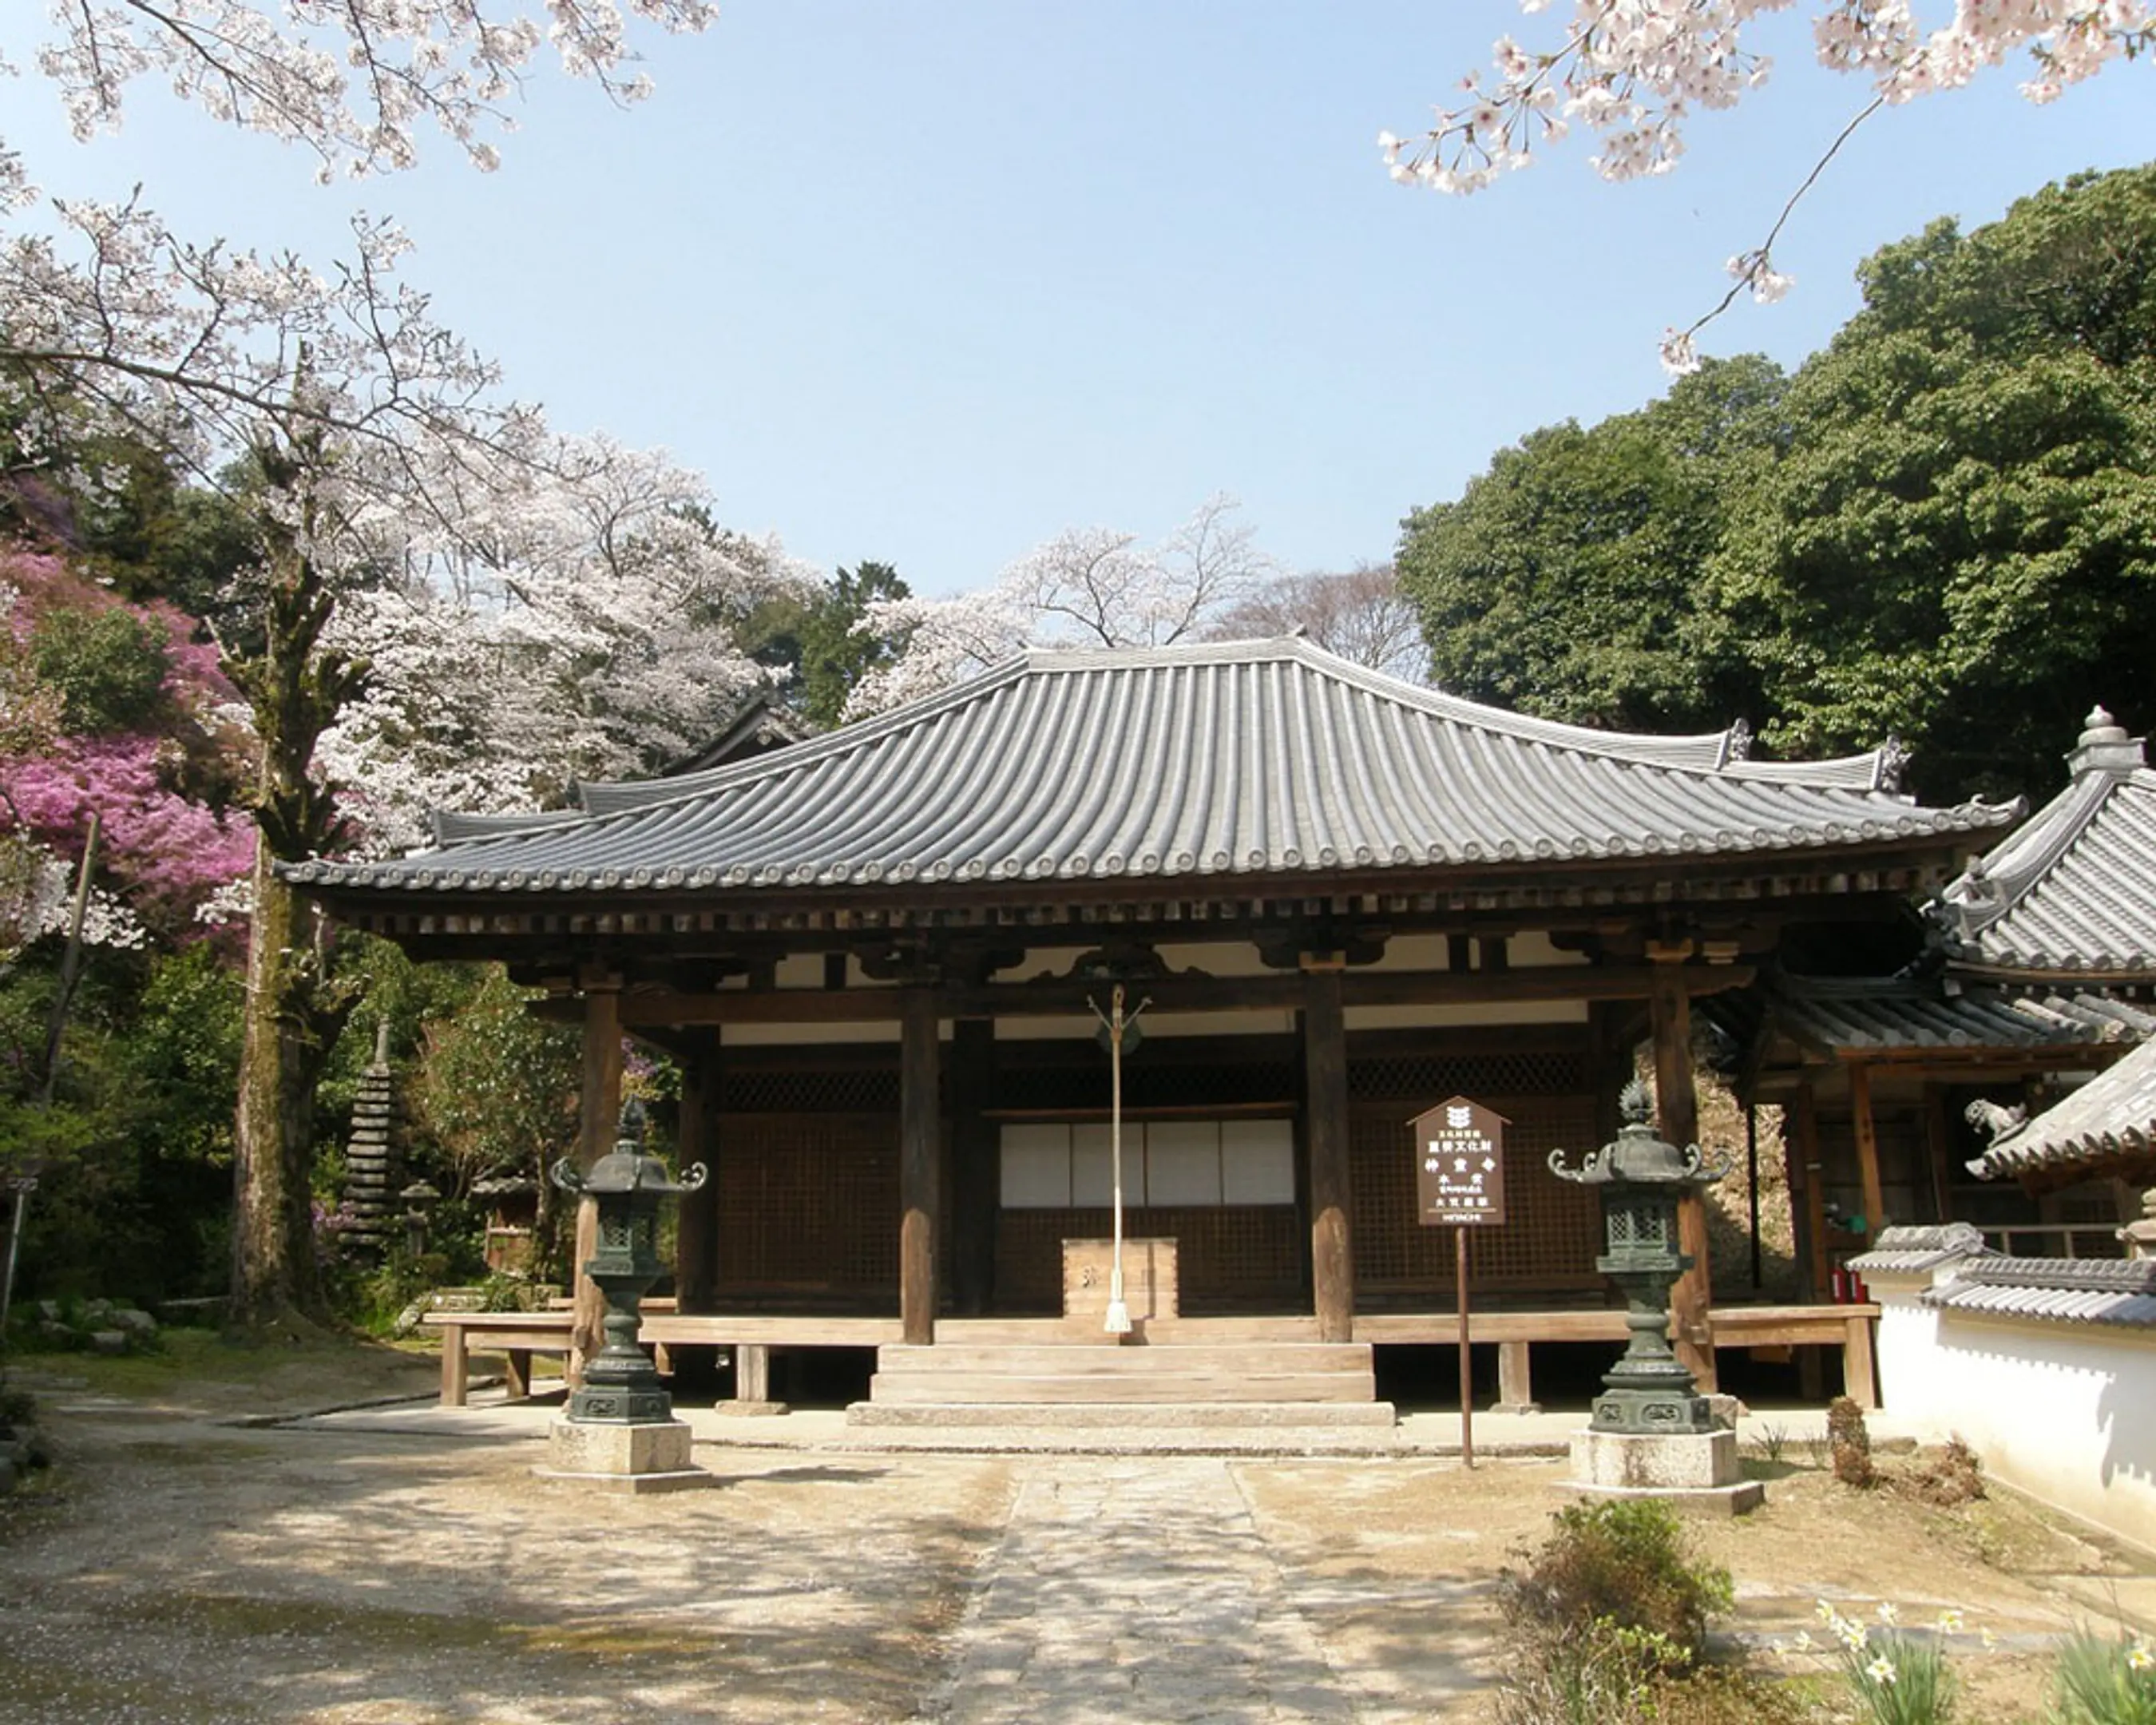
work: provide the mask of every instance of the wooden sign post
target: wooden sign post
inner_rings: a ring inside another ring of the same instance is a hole
[[[1506,1117],[1463,1096],[1456,1096],[1411,1121],[1415,1151],[1419,1221],[1424,1225],[1450,1225],[1455,1230],[1456,1289],[1463,1464],[1474,1467],[1466,1233],[1471,1227],[1502,1225],[1505,1220],[1503,1136]]]

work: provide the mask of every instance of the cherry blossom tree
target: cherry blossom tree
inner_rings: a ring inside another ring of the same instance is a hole
[[[205,477],[244,457],[262,552],[244,598],[249,645],[230,665],[247,701],[259,753],[246,1020],[235,1142],[234,1310],[239,1321],[259,1323],[315,1310],[308,1186],[313,1087],[352,997],[333,968],[327,928],[279,880],[274,865],[342,845],[352,835],[346,812],[316,760],[317,746],[372,684],[367,657],[337,632],[341,609],[415,557],[439,561],[436,534],[475,556],[465,523],[506,519],[470,506],[475,491],[509,479],[592,480],[595,471],[551,466],[566,454],[530,411],[498,398],[495,369],[432,318],[425,297],[396,276],[405,242],[393,223],[361,221],[351,258],[330,270],[176,234],[141,198],[118,205],[41,197],[21,158],[0,142],[0,218],[14,224],[0,245],[0,383],[24,404],[16,439],[30,459],[62,435],[62,418],[85,413],[173,449]],[[624,9],[613,0],[547,0],[543,12],[526,0],[290,0],[290,3],[54,0],[33,63],[59,86],[78,137],[118,124],[128,85],[153,77],[215,118],[300,146],[323,177],[403,168],[418,158],[418,133],[431,126],[484,169],[543,34],[565,65],[623,102],[639,96]],[[670,29],[701,30],[714,15],[707,0],[629,0],[629,14]]]
[[[323,735],[317,757],[329,774],[354,788],[351,807],[375,848],[422,842],[429,809],[507,810],[556,805],[574,780],[646,773],[706,741],[769,675],[739,647],[738,624],[761,602],[782,593],[806,599],[811,583],[776,544],[753,541],[713,525],[714,503],[705,481],[660,452],[633,452],[605,440],[567,440],[537,460],[514,460],[490,476],[463,467],[454,477],[470,510],[403,542],[399,578],[353,592],[328,635],[371,666],[368,685]]]
[[[989,588],[945,599],[902,598],[871,603],[860,628],[880,637],[905,639],[907,649],[896,662],[872,671],[857,686],[846,708],[849,719],[862,716],[933,692],[1032,644],[1101,647],[1156,647],[1194,637],[1278,571],[1255,544],[1254,529],[1232,519],[1240,505],[1226,495],[1215,495],[1160,546],[1144,548],[1131,533],[1101,528],[1068,530],[1015,562]]]
[[[1378,142],[1394,180],[1450,193],[1470,193],[1534,161],[1538,148],[1560,141],[1577,124],[1599,141],[1592,164],[1605,179],[1623,180],[1670,172],[1685,151],[1684,124],[1696,109],[1729,109],[1769,76],[1771,60],[1754,48],[1760,15],[1791,9],[1794,0],[1578,0],[1547,45],[1527,47],[1508,34],[1496,39],[1490,73],[1469,73],[1460,104],[1438,109],[1429,126],[1410,139],[1383,131]],[[1986,71],[2017,59],[2027,69],[2021,93],[2040,104],[2118,63],[2156,48],[2156,0],[1956,0],[1950,20],[1926,30],[1910,0],[1814,0],[1812,35],[1820,64],[1868,82],[1872,94],[1794,193],[1762,243],[1729,259],[1733,284],[1721,302],[1688,327],[1665,333],[1663,362],[1674,372],[1697,369],[1697,332],[1747,290],[1764,302],[1781,298],[1792,282],[1773,267],[1773,246],[1794,208],[1855,128],[1881,108],[1965,85]],[[1524,13],[1543,12],[1548,0],[1521,0]]]

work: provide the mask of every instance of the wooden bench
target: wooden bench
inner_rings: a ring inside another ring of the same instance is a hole
[[[448,1407],[464,1407],[467,1399],[470,1346],[475,1339],[504,1353],[506,1361],[506,1375],[509,1397],[518,1399],[530,1395],[531,1362],[533,1353],[557,1354],[566,1358],[569,1353],[572,1313],[566,1309],[530,1312],[470,1312],[445,1311],[426,1313],[424,1324],[441,1332],[443,1344],[440,1404]]]
[[[1716,1348],[1806,1346],[1841,1348],[1846,1394],[1867,1412],[1877,1409],[1872,1325],[1881,1311],[1876,1303],[1820,1306],[1722,1306],[1712,1308],[1710,1317]],[[1523,1409],[1532,1405],[1529,1353],[1532,1343],[1625,1343],[1629,1333],[1621,1309],[1485,1312],[1469,1311],[1470,1343],[1496,1344],[1499,1358],[1499,1409]],[[1357,1341],[1383,1344],[1455,1344],[1457,1318],[1449,1312],[1430,1314],[1357,1314],[1353,1333]]]
[[[768,1402],[770,1351],[775,1347],[874,1347],[903,1339],[899,1319],[679,1314],[670,1300],[649,1301],[638,1339],[658,1351],[663,1366],[667,1348],[681,1345],[710,1345],[732,1351],[736,1371],[736,1399],[748,1405]],[[443,1344],[440,1404],[454,1408],[467,1404],[470,1351],[475,1343],[503,1352],[509,1396],[516,1399],[530,1394],[530,1361],[535,1353],[568,1357],[572,1313],[564,1307],[534,1312],[431,1312],[423,1322],[441,1333]]]

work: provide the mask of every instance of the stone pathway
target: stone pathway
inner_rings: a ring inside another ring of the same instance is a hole
[[[1000,1542],[986,1560],[956,1640],[951,1672],[921,1716],[955,1725],[1103,1725],[1103,1722],[1144,1722],[1144,1725],[1286,1725],[1292,1721],[1353,1725],[1359,1715],[1337,1681],[1312,1626],[1296,1607],[1225,1460],[1215,1456],[1075,1462],[1033,1474],[1023,1485]]]

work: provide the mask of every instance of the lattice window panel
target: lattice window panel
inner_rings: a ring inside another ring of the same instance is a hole
[[[1515,1100],[1506,1106],[1506,1224],[1468,1230],[1471,1286],[1523,1291],[1599,1284],[1592,1260],[1603,1249],[1599,1207],[1590,1192],[1558,1179],[1547,1168],[1548,1152],[1560,1146],[1576,1153],[1595,1146],[1593,1102],[1585,1096]],[[1452,1229],[1419,1223],[1413,1140],[1404,1111],[1393,1106],[1360,1103],[1353,1109],[1350,1140],[1353,1192],[1352,1238],[1358,1290],[1430,1295],[1449,1305],[1455,1276]]]
[[[1306,1306],[1297,1214],[1290,1207],[1158,1208],[1126,1209],[1127,1237],[1168,1237],[1177,1240],[1180,1310],[1186,1314],[1255,1307],[1301,1309]],[[1006,1211],[999,1217],[997,1246],[996,1309],[1014,1313],[1054,1313],[1060,1309],[1062,1240],[1066,1238],[1108,1239],[1113,1230],[1110,1210],[1090,1209]]]
[[[1349,1063],[1350,1095],[1356,1099],[1399,1098],[1430,1105],[1457,1094],[1486,1101],[1499,1097],[1565,1096],[1579,1093],[1589,1088],[1584,1054],[1576,1050],[1524,1050],[1451,1055],[1439,1054],[1355,1059]]]
[[[884,1116],[802,1115],[734,1116],[723,1121],[716,1172],[721,1289],[891,1293],[897,1286],[899,1216],[897,1135],[894,1121]]]
[[[800,1112],[888,1112],[895,1117],[900,1105],[900,1076],[892,1068],[844,1068],[835,1070],[779,1069],[721,1070],[720,1106],[724,1114],[775,1114]]]

